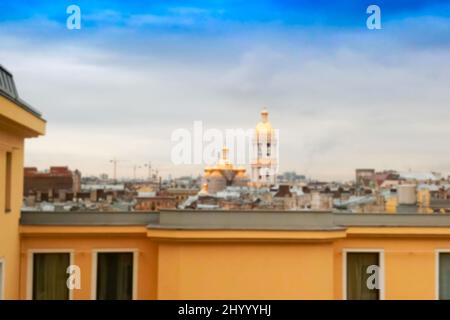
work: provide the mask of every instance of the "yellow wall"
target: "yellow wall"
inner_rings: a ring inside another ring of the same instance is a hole
[[[331,244],[313,243],[243,243],[239,242],[229,243],[187,243],[169,242],[159,244],[159,250],[158,299],[333,299],[333,250]]]
[[[151,233],[146,234],[145,227],[95,227],[21,226],[21,298],[27,298],[28,272],[29,265],[27,259],[31,249],[69,249],[75,252],[75,263],[82,268],[82,288],[74,294],[74,299],[90,299],[92,284],[92,251],[104,248],[137,248],[139,252],[138,273],[138,299],[343,299],[343,250],[382,250],[384,259],[385,287],[385,299],[436,299],[436,249],[450,249],[450,230],[446,228],[349,228],[344,237],[328,232],[301,232],[285,231],[280,233],[291,237],[282,239],[279,231],[267,232],[247,231],[165,231],[158,237]],[[323,238],[325,233],[330,233],[330,239]]]
[[[24,140],[25,138],[39,135],[45,133],[45,121],[31,114],[0,95],[0,261],[4,262],[4,299],[17,299],[19,296],[19,227],[20,209],[22,204],[23,184]],[[6,161],[6,152],[12,152],[11,201],[11,211],[7,213],[5,209]]]
[[[446,248],[450,249],[450,239],[414,238],[385,238],[347,239],[342,241],[338,241],[335,246],[335,257],[337,258],[336,269],[336,286],[335,297],[339,299],[343,299],[343,266],[342,261],[344,249],[382,249],[384,256],[384,271],[385,299],[401,300],[404,299],[436,299],[435,285],[436,277],[435,270],[436,250]]]
[[[14,299],[18,298],[19,260],[19,236],[18,225],[20,208],[22,200],[23,176],[23,142],[12,135],[0,131],[0,258],[4,263],[4,299]],[[12,152],[12,173],[11,198],[11,212],[5,212],[6,156],[6,152]]]
[[[74,255],[73,263],[81,268],[81,290],[73,290],[73,299],[80,299],[87,300],[91,299],[92,285],[93,252],[97,250],[108,250],[113,249],[118,251],[128,249],[135,249],[138,256],[138,265],[137,272],[138,286],[137,297],[140,299],[156,299],[157,271],[157,248],[155,244],[146,239],[144,227],[135,228],[131,227],[104,227],[101,235],[97,233],[98,228],[82,227],[77,227],[74,229],[83,229],[83,235],[73,233],[68,229],[63,227],[61,233],[56,234],[49,234],[41,235],[27,234],[21,241],[21,272],[20,299],[29,299],[31,296],[31,264],[29,263],[30,255],[34,251],[49,251],[70,250]],[[52,229],[51,227],[44,230]]]
[[[15,136],[28,137],[35,137],[39,135],[45,135],[46,123],[43,119],[36,116],[25,110],[10,100],[0,95],[0,128],[9,130],[13,131]]]

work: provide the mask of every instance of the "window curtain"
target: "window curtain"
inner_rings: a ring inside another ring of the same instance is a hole
[[[372,265],[376,265],[379,266],[379,253],[351,253],[347,253],[347,299],[352,300],[375,300],[379,299],[379,289],[369,289],[367,285],[367,279],[374,273],[367,273],[367,268]]]
[[[97,260],[97,300],[132,300],[133,282],[133,253],[98,253]]]
[[[66,272],[70,262],[70,254],[66,253],[39,253],[33,255],[33,300],[69,300],[69,290],[66,283],[69,275]]]
[[[446,300],[450,300],[450,253],[440,253],[439,256],[439,299]]]

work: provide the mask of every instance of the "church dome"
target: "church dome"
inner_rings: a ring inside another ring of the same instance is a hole
[[[245,168],[241,167],[235,167],[229,158],[229,149],[224,146],[221,156],[215,166],[211,167],[206,167],[204,171],[204,175],[203,179],[208,185],[209,190],[209,194],[214,194],[225,189],[228,186],[238,185],[239,186],[246,186],[249,180],[245,173]]]
[[[207,177],[211,175],[213,169],[210,167],[206,167],[204,170],[204,176]]]
[[[214,178],[223,178],[223,177],[219,170],[216,170],[212,171],[209,175],[209,177]]]

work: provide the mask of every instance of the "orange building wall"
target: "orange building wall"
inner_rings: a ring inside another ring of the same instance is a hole
[[[330,243],[266,243],[262,242],[250,243],[235,242],[231,243],[194,243],[165,242],[159,245],[158,299],[333,299],[333,249]]]
[[[348,248],[354,249],[358,248],[363,249],[383,249],[384,254],[385,282],[385,299],[391,300],[416,299],[436,299],[436,250],[450,248],[450,239],[422,238],[410,239],[398,238],[390,237],[392,238],[347,239],[337,242],[335,248],[335,255],[337,262],[335,265],[335,280],[336,288],[335,295],[337,299],[342,299],[343,295],[342,262],[342,250]]]
[[[0,130],[0,258],[4,263],[4,274],[3,297],[6,299],[17,299],[19,295],[19,234],[19,219],[21,202],[23,174],[23,139],[16,137],[14,134]],[[5,185],[6,179],[5,175],[6,169],[6,152],[12,152],[11,207],[11,212],[5,213]]]
[[[384,254],[385,299],[436,299],[436,249],[450,249],[450,236],[444,228],[349,228],[346,238],[322,239],[298,240],[280,239],[280,234],[295,234],[291,232],[263,232],[265,238],[276,234],[278,239],[256,240],[251,238],[253,233],[248,231],[206,231],[201,233],[204,238],[192,239],[189,235],[199,235],[198,231],[167,231],[159,238],[146,234],[144,227],[80,227],[22,226],[21,258],[21,298],[27,298],[27,284],[28,254],[30,249],[70,249],[74,251],[76,264],[82,268],[82,288],[74,293],[74,299],[91,299],[92,251],[99,249],[135,248],[139,251],[138,268],[138,299],[343,299],[343,252],[347,249],[369,250],[382,249]],[[313,237],[312,232],[296,234]],[[222,239],[212,239],[219,234]],[[234,239],[226,238],[231,233]]]
[[[73,291],[73,299],[80,299],[87,300],[91,299],[92,285],[93,251],[101,249],[114,249],[120,251],[120,249],[137,249],[138,259],[138,284],[137,299],[156,299],[157,277],[157,248],[155,244],[144,237],[134,236],[123,236],[106,235],[102,236],[73,236],[56,238],[51,236],[36,237],[26,237],[21,240],[21,276],[20,295],[21,299],[29,299],[30,297],[29,265],[30,250],[43,250],[68,249],[73,250],[74,256],[74,264],[79,266],[81,270],[81,289]]]
[[[9,299],[19,299],[19,293],[20,258],[19,249],[19,227],[20,209],[22,204],[23,184],[24,138],[34,137],[45,133],[45,121],[26,111],[10,100],[0,95],[0,259],[4,264],[4,270],[3,297],[0,298]],[[9,212],[5,212],[6,161],[6,152],[12,152],[11,171],[11,196],[10,201],[11,207]]]

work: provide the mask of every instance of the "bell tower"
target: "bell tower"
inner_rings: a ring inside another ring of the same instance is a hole
[[[276,132],[272,127],[269,121],[269,112],[264,108],[261,112],[261,120],[256,126],[253,139],[253,160],[251,165],[252,171],[252,183],[257,187],[275,185],[277,176],[278,138]]]

